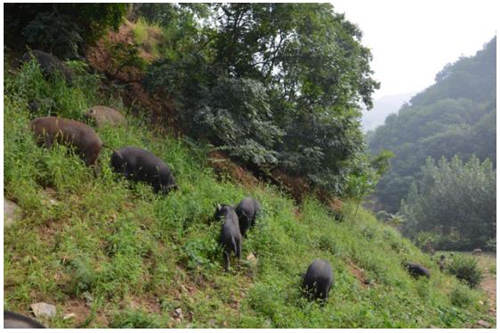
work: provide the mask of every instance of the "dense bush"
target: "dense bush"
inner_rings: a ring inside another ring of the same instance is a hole
[[[76,58],[83,43],[82,34],[82,30],[77,23],[72,20],[70,16],[58,14],[57,12],[41,12],[21,31],[26,40],[27,44],[34,49],[39,49],[57,55],[62,58]]]
[[[97,3],[93,4],[61,3],[56,4],[28,3],[8,3],[4,7],[6,46],[23,50],[26,44],[33,49],[38,48],[52,53],[61,58],[75,58],[79,55],[83,55],[83,47],[94,42],[110,28],[117,29],[127,9],[128,4],[111,4]]]
[[[261,166],[270,165],[276,165],[278,160],[278,153],[272,149],[281,138],[282,132],[272,121],[272,115],[268,101],[267,94],[262,84],[258,81],[247,79],[241,79],[221,78],[209,94],[206,100],[201,101],[199,109],[195,111],[194,120],[200,126],[200,130],[205,132],[211,141],[218,144],[220,148],[241,159]]]
[[[278,167],[290,174],[303,177],[313,184],[338,195],[346,194],[349,188],[359,187],[355,182],[375,183],[370,164],[363,162],[364,145],[359,123],[360,112],[358,102],[371,106],[371,94],[379,85],[371,77],[369,50],[361,45],[361,32],[341,15],[335,14],[330,4],[218,4],[205,7],[203,11],[198,8],[175,6],[162,9],[162,15],[174,18],[169,20],[153,15],[148,6],[139,7],[149,12],[148,17],[163,26],[165,32],[174,41],[165,46],[163,59],[151,64],[145,82],[150,91],[167,94],[174,98],[180,115],[180,123],[189,135],[207,139],[241,160],[250,162],[263,169],[273,166]],[[205,20],[193,20],[200,12],[210,16]],[[179,36],[176,31],[185,33]]]
[[[436,233],[435,247],[440,249],[455,250],[469,250],[486,247],[489,240],[496,238],[496,175],[491,162],[487,160],[482,163],[474,156],[466,164],[456,156],[450,161],[442,159],[436,164],[430,157],[422,169],[422,181],[413,184],[407,198],[401,203],[401,212],[407,220],[403,227],[403,233],[415,239],[422,231]]]
[[[478,287],[483,277],[482,272],[479,266],[476,258],[469,256],[456,254],[452,259],[447,268],[449,272],[454,275],[460,280],[466,283],[469,287],[473,288]]]
[[[454,288],[450,294],[450,299],[452,304],[456,306],[464,308],[473,303],[474,299],[475,299],[475,295],[473,295],[468,287],[463,285],[459,285]]]

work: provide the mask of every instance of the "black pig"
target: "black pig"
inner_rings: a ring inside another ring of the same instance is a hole
[[[323,301],[327,301],[329,291],[333,283],[333,276],[332,269],[330,265],[326,260],[320,259],[315,259],[309,266],[304,276],[303,280],[302,287],[309,299],[320,299]]]
[[[167,194],[172,189],[178,189],[174,178],[167,164],[150,152],[136,147],[125,147],[115,151],[114,151],[111,157],[111,166],[114,171],[122,174],[128,179],[135,181],[142,181],[151,184],[155,193],[162,192],[160,193]]]
[[[239,226],[238,217],[235,211],[232,206],[228,205],[217,205],[215,215],[215,219],[219,220],[223,217],[224,222],[222,226],[220,237],[220,242],[224,249],[225,269],[227,272],[229,268],[230,254],[232,250],[236,256],[241,260],[241,235]]]
[[[17,313],[6,310],[4,310],[4,328],[45,328],[43,325],[33,319]]]
[[[239,221],[239,225],[242,236],[246,236],[246,231],[255,224],[256,216],[260,210],[260,206],[256,199],[250,197],[246,197],[236,207],[235,211],[238,216]]]
[[[58,72],[62,74],[68,84],[71,84],[73,77],[73,73],[63,62],[53,55],[39,50],[33,50],[30,52],[26,52],[23,56],[21,60],[22,62],[26,62],[31,60],[32,56],[36,59],[39,64],[42,74],[46,77],[51,76]]]
[[[404,263],[404,265],[410,274],[411,275],[415,278],[417,278],[421,276],[425,276],[428,278],[430,278],[430,272],[426,268],[419,264],[407,262],[408,263]]]

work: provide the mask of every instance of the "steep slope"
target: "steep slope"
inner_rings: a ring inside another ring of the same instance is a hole
[[[336,220],[331,212],[311,196],[298,206],[289,197],[272,186],[261,183],[247,188],[227,178],[217,179],[207,160],[208,148],[189,141],[162,134],[140,113],[135,115],[117,98],[108,96],[109,88],[99,90],[100,78],[87,74],[78,75],[72,88],[60,80],[45,82],[35,64],[31,63],[15,74],[8,72],[5,81],[4,145],[5,197],[16,202],[22,209],[23,217],[4,231],[4,308],[28,314],[30,303],[43,302],[55,304],[58,310],[56,317],[44,322],[51,327],[429,327],[464,327],[483,319],[494,324],[494,319],[488,315],[488,302],[485,294],[462,287],[454,278],[440,272],[434,262],[391,228],[380,224],[371,214],[348,203],[344,207],[345,217],[343,221]],[[28,128],[29,119],[50,113],[82,120],[84,110],[95,104],[109,105],[127,113],[129,126],[120,128],[105,127],[96,131],[107,145],[116,148],[128,145],[143,147],[165,160],[174,172],[180,189],[165,197],[154,194],[145,184],[131,184],[114,175],[109,168],[110,150],[105,149],[100,156],[101,171],[96,177],[70,149],[57,145],[51,150],[36,146]],[[243,260],[239,263],[233,261],[230,273],[223,272],[221,248],[216,244],[221,225],[211,220],[215,203],[237,203],[244,195],[252,195],[262,203],[263,213],[243,244]],[[335,284],[330,294],[330,301],[323,308],[302,298],[299,290],[300,276],[315,257],[329,260],[334,270]],[[419,262],[431,269],[432,279],[413,280],[400,265],[405,259]],[[28,104],[33,99],[41,101],[39,110],[29,113]],[[71,319],[63,319],[69,313],[76,314]]]

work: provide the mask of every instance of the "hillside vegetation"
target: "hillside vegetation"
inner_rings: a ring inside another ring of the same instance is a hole
[[[456,155],[466,162],[474,155],[481,161],[488,159],[496,166],[496,36],[473,56],[461,58],[454,63],[446,65],[436,76],[434,84],[411,99],[409,104],[402,106],[398,113],[387,117],[384,124],[368,135],[370,152],[376,153],[385,149],[394,152],[395,156],[391,161],[391,170],[382,177],[376,188],[376,199],[384,210],[394,213],[399,210],[401,200],[407,196],[411,184],[421,176],[421,168],[429,156],[436,161],[443,157],[449,160]]]
[[[7,70],[5,79],[4,144],[5,197],[16,202],[23,211],[22,218],[4,231],[4,305],[6,309],[28,314],[30,303],[41,302],[57,304],[57,316],[45,324],[51,327],[429,327],[469,327],[480,319],[494,323],[494,318],[487,314],[488,301],[483,293],[468,288],[449,275],[440,272],[435,262],[389,226],[382,225],[368,212],[347,201],[344,207],[344,220],[336,220],[333,213],[310,195],[300,205],[275,187],[263,183],[247,188],[225,177],[217,178],[208,164],[208,146],[185,139],[176,138],[152,125],[142,111],[125,106],[119,97],[111,96],[98,75],[87,74],[83,62],[71,62],[72,67],[79,72],[72,86],[67,86],[62,78],[46,81],[34,61],[17,71]],[[101,169],[97,176],[68,148],[57,145],[52,149],[37,147],[27,125],[32,118],[51,114],[81,120],[86,109],[96,104],[107,105],[127,113],[128,127],[106,127],[96,130],[106,145],[116,148],[132,145],[149,150],[167,162],[174,172],[179,188],[165,197],[154,194],[149,186],[129,183],[111,172],[109,165],[111,151],[104,148],[99,159]],[[222,252],[217,240],[221,225],[212,220],[215,203],[236,203],[247,194],[260,200],[263,212],[243,243],[243,259],[239,264],[233,261],[230,272],[224,273],[222,265]],[[328,303],[323,307],[302,297],[299,289],[300,277],[312,260],[317,257],[327,259],[332,264],[335,280]],[[404,260],[416,261],[428,267],[432,275],[431,280],[411,278],[401,265]],[[33,99],[47,101],[34,113],[29,111],[28,104]],[[74,313],[76,317],[64,320],[67,313]]]

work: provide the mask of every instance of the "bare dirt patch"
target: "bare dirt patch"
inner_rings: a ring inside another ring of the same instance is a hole
[[[65,303],[62,307],[64,312],[64,316],[71,315],[69,314],[74,314],[72,321],[75,327],[81,326],[90,315],[90,309],[86,304],[84,300],[75,299],[71,299]]]
[[[370,282],[365,276],[364,270],[356,265],[352,262],[347,262],[347,266],[352,275],[354,275],[359,282],[362,288],[366,288],[370,286]]]
[[[229,176],[232,179],[239,182],[241,184],[246,187],[255,187],[258,183],[257,178],[253,176],[250,172],[245,169],[232,161],[227,155],[219,151],[214,151],[209,153],[209,160],[210,166],[214,169],[216,173],[219,178],[225,175]]]
[[[496,274],[490,272],[490,268],[496,265],[496,253],[484,253],[478,256],[479,265],[483,271],[484,277],[480,285],[481,288],[487,293],[489,301],[490,307],[489,314],[496,317]]]

